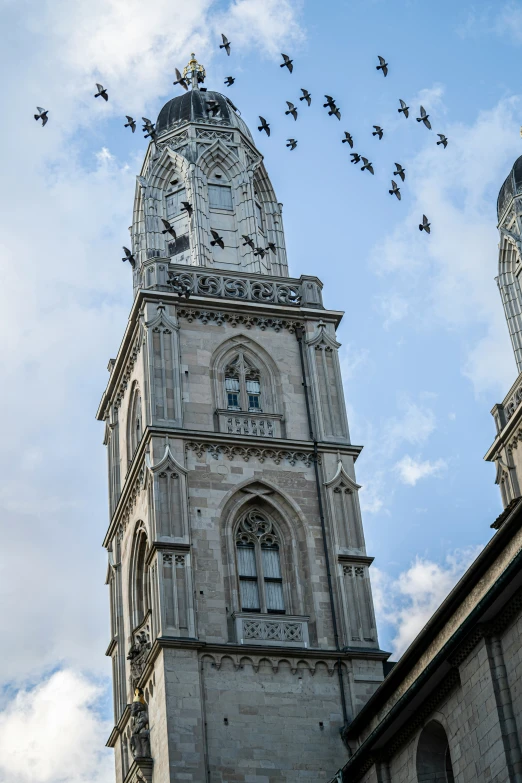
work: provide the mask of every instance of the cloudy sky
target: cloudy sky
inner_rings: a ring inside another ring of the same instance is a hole
[[[496,285],[497,243],[495,202],[499,188],[522,147],[519,65],[522,43],[522,2],[387,0],[202,0],[0,0],[3,75],[1,141],[4,152],[0,218],[3,409],[0,498],[2,535],[0,597],[4,617],[3,698],[0,714],[0,782],[16,783],[109,783],[113,779],[111,754],[103,750],[111,724],[107,659],[108,607],[104,585],[105,561],[100,544],[107,524],[105,457],[102,428],[93,417],[107,378],[106,363],[117,351],[131,302],[130,270],[120,262],[122,245],[127,242],[135,178],[147,144],[123,128],[124,114],[153,117],[174,93],[173,74],[194,50],[207,68],[207,86],[220,89],[226,74],[238,77],[229,94],[253,129],[260,113],[272,123],[273,135],[257,137],[284,211],[291,274],[318,273],[324,281],[326,304],[347,312],[339,333],[352,439],[365,447],[357,466],[369,553],[375,556],[374,583],[383,647],[400,654],[491,534],[489,525],[501,509],[492,466],[481,460],[495,432],[489,411],[517,376]],[[347,146],[340,143],[343,129],[353,133],[356,149],[374,163],[375,177],[350,165]],[[421,102],[431,114],[433,132],[396,112],[401,97],[416,111]],[[285,100],[296,100],[300,86],[313,92],[312,108],[303,107],[298,122],[284,116]],[[387,194],[395,161],[408,170],[401,203]],[[343,121],[328,117],[320,103],[324,92],[337,97]],[[296,57],[293,76],[277,67],[281,50]],[[223,30],[235,44],[230,60],[216,46]],[[45,130],[31,118],[37,104],[51,110]],[[110,103],[92,99],[95,80],[108,86]],[[416,226],[424,212],[432,220],[432,236],[421,235]],[[387,80],[375,68],[378,53],[391,62]],[[446,151],[435,145],[437,130],[451,139]],[[386,128],[382,142],[370,136],[374,123]],[[292,134],[299,148],[290,154],[284,142]]]

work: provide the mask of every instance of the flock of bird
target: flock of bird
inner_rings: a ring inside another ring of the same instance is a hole
[[[250,245],[256,256],[264,257],[265,253],[276,252],[275,244],[269,242],[266,248],[257,248],[251,237],[244,235],[244,246]],[[362,163],[361,171],[366,171],[374,175],[373,163],[366,157],[356,152],[350,152],[352,164]],[[333,96],[325,95],[326,102],[322,106],[328,110],[328,116],[335,116],[340,122],[341,112]],[[142,117],[144,138],[156,139],[156,131],[154,123],[149,119]],[[433,127],[425,108],[421,104],[416,120],[429,130]],[[37,112],[34,116],[35,121],[41,121],[42,127],[47,124],[50,111],[37,106]],[[299,113],[298,107],[291,101],[286,101],[288,108],[284,113],[297,121]],[[185,90],[189,89],[188,81],[175,67],[176,79],[172,84],[181,86]],[[384,77],[388,76],[389,65],[383,57],[379,55],[376,69],[382,72]],[[93,95],[107,102],[109,98],[107,90],[102,84],[96,83],[97,92]],[[207,103],[207,110],[213,116],[219,115],[220,107],[217,101],[209,99]],[[294,69],[293,60],[286,54],[282,53],[283,62],[279,65],[292,73]],[[225,35],[221,33],[222,43],[219,47],[230,57],[232,44]],[[260,115],[258,130],[270,136],[270,123]],[[176,233],[170,222],[161,218],[164,227],[163,234],[169,234],[175,241]],[[401,200],[400,187],[393,178],[388,193]],[[212,230],[211,246],[218,246],[224,249],[224,242],[217,232]],[[404,182],[406,173],[404,167],[396,162],[393,174]],[[300,88],[302,94],[298,101],[305,101],[309,108],[312,102],[312,94],[306,89]],[[396,109],[408,120],[410,108],[403,99],[399,99],[400,108]],[[419,226],[419,231],[431,232],[431,224],[425,214]],[[133,134],[136,130],[137,122],[133,117],[126,115],[125,128],[130,128]],[[385,129],[378,125],[374,125],[372,135],[382,141]],[[121,260],[130,262],[133,267],[136,262],[131,251],[124,246],[125,257]],[[352,150],[354,146],[353,136],[345,130],[342,144],[347,143]],[[449,143],[445,134],[437,133],[439,139],[436,143],[445,149]],[[298,147],[298,140],[289,137],[285,146],[292,151]],[[182,202],[182,209],[191,217],[194,207],[188,202]],[[235,77],[227,76],[224,83],[229,87],[235,83]],[[204,74],[197,73],[198,82],[204,81]],[[188,295],[185,290],[179,292]]]

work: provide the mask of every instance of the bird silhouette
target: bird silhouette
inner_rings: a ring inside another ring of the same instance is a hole
[[[447,137],[443,134],[438,133],[437,135],[438,135],[440,139],[441,140],[437,142],[437,146],[438,145],[442,144],[445,150],[446,146],[447,148],[448,141]]]
[[[379,138],[379,140],[382,140],[384,131],[383,130],[380,126],[377,126],[375,125],[373,126],[375,130],[372,134],[372,136],[376,136],[376,134]]]
[[[268,242],[267,245],[266,252],[271,251],[275,254],[277,254],[277,251],[275,243],[271,242]]]
[[[235,78],[231,76],[227,76],[224,82],[225,85],[227,86],[231,86],[234,84],[235,80]]]
[[[175,85],[179,84],[186,92],[188,89],[188,84],[186,79],[181,75],[180,71],[176,68],[175,67],[176,79],[173,83]]]
[[[142,129],[144,133],[144,138],[150,138],[155,140],[156,136],[155,127],[151,120],[147,118],[143,117],[142,118],[144,124]]]
[[[133,269],[135,266],[135,260],[134,256],[130,250],[127,247],[123,246],[123,250],[125,254],[125,257],[121,259],[124,262],[129,261]]]
[[[323,104],[323,107],[328,107],[331,109],[336,109],[336,103],[332,96],[327,95],[323,96],[327,99],[325,104]]]
[[[286,66],[291,74],[293,70],[293,60],[289,58],[286,54],[282,53],[281,56],[282,56],[284,61],[280,66],[282,68]]]
[[[167,284],[171,285],[175,293],[177,293],[180,297],[183,296],[187,299],[189,299],[191,292],[191,286],[186,282],[182,280],[180,275],[173,272],[168,272],[169,278],[167,280]]]
[[[395,195],[399,201],[400,199],[401,201],[401,196],[400,189],[397,185],[397,183],[393,180],[391,181],[392,185],[392,189],[388,190],[390,195]]]
[[[341,120],[341,115],[340,111],[337,107],[333,107],[328,113],[329,116],[336,116],[339,121]]]
[[[306,100],[306,101],[309,107],[311,104],[311,95],[308,90],[304,89],[305,88],[300,88],[303,95],[298,99],[301,101]]]
[[[254,252],[254,256],[259,256],[263,259],[267,251],[263,248],[259,247],[257,247]]]
[[[417,118],[417,122],[423,122],[425,126],[429,129],[432,127],[430,122],[429,121],[429,116],[426,112],[423,106],[420,106],[420,117]]]
[[[289,110],[285,111],[285,115],[289,115],[290,114],[293,116],[294,120],[297,120],[298,113],[293,103],[286,101]]]
[[[210,243],[211,246],[219,246],[222,250],[225,247],[223,239],[216,231],[211,229],[211,232],[213,239]]]
[[[93,96],[96,98],[101,96],[105,101],[108,101],[108,94],[105,88],[101,84],[97,83],[96,82],[96,86],[98,90],[98,92]]]
[[[369,162],[367,158],[363,157],[361,158],[364,164],[360,171],[368,170],[372,175],[374,174],[374,170],[371,162]]]
[[[423,217],[422,224],[419,224],[419,230],[422,231],[424,230],[426,233],[430,234],[430,227],[431,225],[429,221],[428,223],[428,219],[424,214]]]
[[[182,203],[181,201],[182,207],[182,211],[186,211],[190,219],[193,213],[193,208],[190,202],[184,201]]]
[[[352,147],[353,149],[353,138],[350,133],[349,133],[345,131],[344,133],[345,137],[346,138],[342,139],[342,143],[348,143],[351,149]]]
[[[36,121],[41,120],[42,122],[42,127],[45,126],[48,121],[48,110],[46,110],[41,107],[37,107],[38,114],[34,114],[34,118]]]
[[[287,139],[287,142],[286,147],[291,149],[291,151],[295,150],[296,147],[298,142],[294,139]]]
[[[379,56],[378,57],[380,65],[375,67],[378,70],[382,70],[384,77],[386,77],[388,73],[388,64],[383,57]]]
[[[230,49],[231,43],[224,34],[221,34],[222,39],[223,43],[219,46],[220,50],[224,48],[228,56],[230,56]]]
[[[131,117],[127,115],[126,114],[126,118],[128,122],[123,126],[126,127],[130,127],[133,133],[135,132],[136,128],[136,121]]]
[[[245,241],[244,240],[243,246],[250,246],[253,251],[255,248],[254,240],[248,235],[242,235],[242,237]]]
[[[266,132],[267,136],[270,136],[270,126],[265,119],[261,116],[259,116],[259,121],[260,119],[261,124],[258,128],[259,132],[264,130]]]
[[[399,163],[395,163],[396,170],[393,172],[395,176],[399,176],[403,182],[405,179],[405,169]]]
[[[169,233],[175,240],[176,238],[176,233],[174,229],[171,225],[166,219],[162,218],[161,217],[161,221],[165,227],[163,231],[160,233],[164,234]]]
[[[361,159],[361,157],[358,153],[354,152],[356,153],[350,153],[351,159],[352,157],[351,163],[357,164]]]
[[[406,118],[410,117],[409,116],[409,108],[406,104],[402,99],[399,99],[400,105],[401,103],[401,108],[397,110],[399,113],[403,113]]]

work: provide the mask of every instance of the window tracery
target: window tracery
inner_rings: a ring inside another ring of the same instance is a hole
[[[280,537],[270,518],[255,508],[246,513],[240,521],[236,535],[237,570],[238,575],[241,606],[242,611],[283,614],[286,612],[283,591],[283,581],[280,557]]]
[[[259,370],[246,358],[243,352],[239,352],[236,357],[225,367],[225,397],[227,409],[237,411],[262,412],[261,387],[261,378]]]

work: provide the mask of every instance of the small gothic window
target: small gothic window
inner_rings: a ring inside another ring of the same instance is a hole
[[[135,546],[134,568],[133,581],[133,619],[134,627],[138,626],[143,620],[148,612],[150,607],[149,584],[149,570],[147,564],[148,545],[146,533],[143,530],[138,533],[138,539]]]
[[[143,434],[142,411],[142,403],[140,390],[136,387],[133,394],[129,411],[128,432],[128,455],[129,461],[132,460],[141,440]]]
[[[241,611],[284,614],[285,608],[279,545],[279,537],[271,521],[267,516],[256,510],[252,510],[245,515],[239,525],[236,538],[237,558]]]
[[[233,210],[233,206],[231,189],[229,186],[223,185],[210,184],[208,187],[209,197],[209,207],[214,208],[229,210]]]
[[[263,216],[262,209],[259,203],[257,201],[255,202],[256,212],[257,225],[259,229],[259,230],[263,231],[264,228],[263,223]]]
[[[166,197],[166,216],[168,220],[179,216],[182,212],[182,202],[187,200],[186,197],[186,188],[181,188],[175,192],[169,193]]]
[[[448,741],[446,733],[443,727],[438,721],[432,720],[424,728],[421,733],[417,749],[416,769],[418,783],[454,783],[454,778]]]
[[[262,412],[261,399],[261,386],[260,373],[246,358],[241,351],[236,357],[225,369],[225,399],[228,410],[255,412]]]

